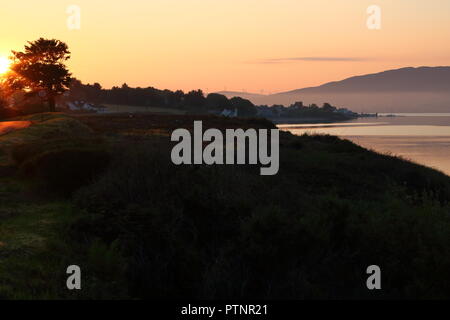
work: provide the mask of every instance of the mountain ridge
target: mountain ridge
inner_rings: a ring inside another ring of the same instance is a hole
[[[357,112],[450,112],[450,66],[422,66],[418,67],[406,67],[382,71],[375,73],[353,76],[342,80],[329,82],[313,87],[307,87],[269,95],[233,92],[232,96],[240,95],[258,105],[269,105],[278,104],[289,105],[301,100],[305,104],[322,104],[326,102],[339,107],[345,107]]]
[[[376,91],[393,91],[398,90],[413,91],[437,91],[450,90],[450,66],[438,66],[436,67],[423,66],[419,67],[407,67],[396,69],[387,70],[375,73],[354,76],[341,80],[328,82],[318,86],[308,87],[292,90],[285,92],[278,93],[275,95],[286,94],[294,94],[302,92],[327,91],[347,91],[364,89],[371,92]],[[348,88],[349,85],[357,87]]]

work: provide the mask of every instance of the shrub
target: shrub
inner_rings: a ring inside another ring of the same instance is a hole
[[[29,143],[24,143],[13,145],[10,151],[11,157],[16,166],[20,166],[29,159],[45,152],[54,151],[65,149],[78,148],[96,150],[105,148],[105,141],[99,138],[55,138],[51,139],[43,139]]]
[[[10,108],[4,108],[0,107],[0,120],[11,118],[15,117],[19,115],[19,111],[18,113],[17,110]]]
[[[44,112],[48,111],[48,107],[43,104],[42,102],[30,101],[20,105],[20,110],[21,114],[26,115],[35,114]]]
[[[16,158],[20,158],[20,168],[23,173],[34,181],[41,191],[48,192],[53,192],[62,195],[69,195],[80,187],[89,183],[99,174],[108,167],[109,159],[109,155],[107,151],[103,149],[94,149],[78,147],[79,148],[64,148],[51,150],[38,153],[25,160],[16,154]]]
[[[83,188],[75,194],[74,200],[85,212],[71,228],[70,236],[75,239],[100,239],[108,245],[119,243],[126,260],[128,291],[133,298],[351,298],[390,297],[440,297],[450,295],[450,250],[447,244],[450,240],[450,219],[448,215],[448,195],[445,202],[439,202],[431,195],[414,196],[414,191],[433,185],[441,191],[449,187],[448,178],[430,173],[424,168],[393,158],[380,156],[329,137],[291,137],[289,143],[282,143],[280,173],[275,177],[261,177],[254,166],[175,166],[171,164],[168,147],[144,142],[119,147],[108,170],[93,184]],[[390,275],[382,293],[370,293],[365,286],[365,267],[377,263]],[[417,170],[429,178],[416,181],[416,185],[404,184],[403,175],[392,174],[402,167]],[[355,160],[360,156],[367,157],[368,161]],[[372,164],[384,169],[372,171]],[[438,275],[434,272],[436,265],[440,266]]]

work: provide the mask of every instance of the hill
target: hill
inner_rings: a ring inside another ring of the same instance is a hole
[[[221,91],[216,93],[221,94],[225,96],[230,99],[234,97],[239,97],[250,100],[251,101],[255,104],[257,105],[263,103],[259,103],[259,101],[263,101],[267,96],[268,95],[253,93],[246,92],[230,91]]]
[[[174,166],[170,160],[170,133],[176,126],[192,130],[194,116],[141,114],[131,117],[127,114],[66,116],[58,114],[22,119],[34,121],[32,126],[1,136],[13,168],[0,177],[0,298],[11,299],[51,298],[56,299],[97,299],[194,298],[203,299],[286,298],[290,299],[327,298],[450,298],[450,178],[442,173],[395,157],[378,154],[333,136],[297,136],[284,132],[280,132],[280,170],[278,176],[262,177],[254,166]],[[204,127],[233,128],[273,128],[273,124],[264,120],[203,116]],[[65,287],[67,266],[75,263],[83,269],[83,291],[68,291]],[[383,273],[383,291],[367,291],[365,269],[372,264],[380,265]]]
[[[283,104],[288,105],[297,101],[302,101],[307,104],[312,103],[320,104],[326,102],[351,109],[358,112],[450,112],[450,67],[420,67],[416,68],[408,67],[371,74],[352,77],[344,80],[331,82],[315,87],[304,88],[262,97],[255,96],[250,98],[254,103],[275,104]]]
[[[450,67],[423,67],[415,68],[409,67],[394,70],[384,71],[379,73],[357,76],[339,81],[330,82],[317,87],[313,87],[295,90],[279,94],[325,93],[329,92],[344,93],[350,93],[357,92],[362,93],[366,92],[370,93],[385,92],[450,92]]]

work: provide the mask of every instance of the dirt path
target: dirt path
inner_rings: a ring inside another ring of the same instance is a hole
[[[31,122],[29,121],[9,121],[5,122],[0,122],[0,136],[13,131],[16,130],[25,128],[29,126],[30,126]]]

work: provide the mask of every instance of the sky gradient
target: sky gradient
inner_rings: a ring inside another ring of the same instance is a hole
[[[99,82],[105,87],[127,83],[134,86],[189,90],[200,88],[208,92],[225,90],[272,93],[316,85],[356,75],[409,66],[429,66],[450,65],[450,0],[345,0],[130,0],[126,1],[116,0],[25,0],[20,2],[2,3],[0,14],[0,56],[8,56],[11,49],[20,50],[27,41],[42,37],[59,39],[68,43],[73,55],[69,65],[75,77],[87,83]],[[366,25],[368,15],[365,10],[372,4],[380,5],[382,12],[382,30],[369,30]],[[81,30],[68,30],[66,7],[74,4],[81,8]]]

